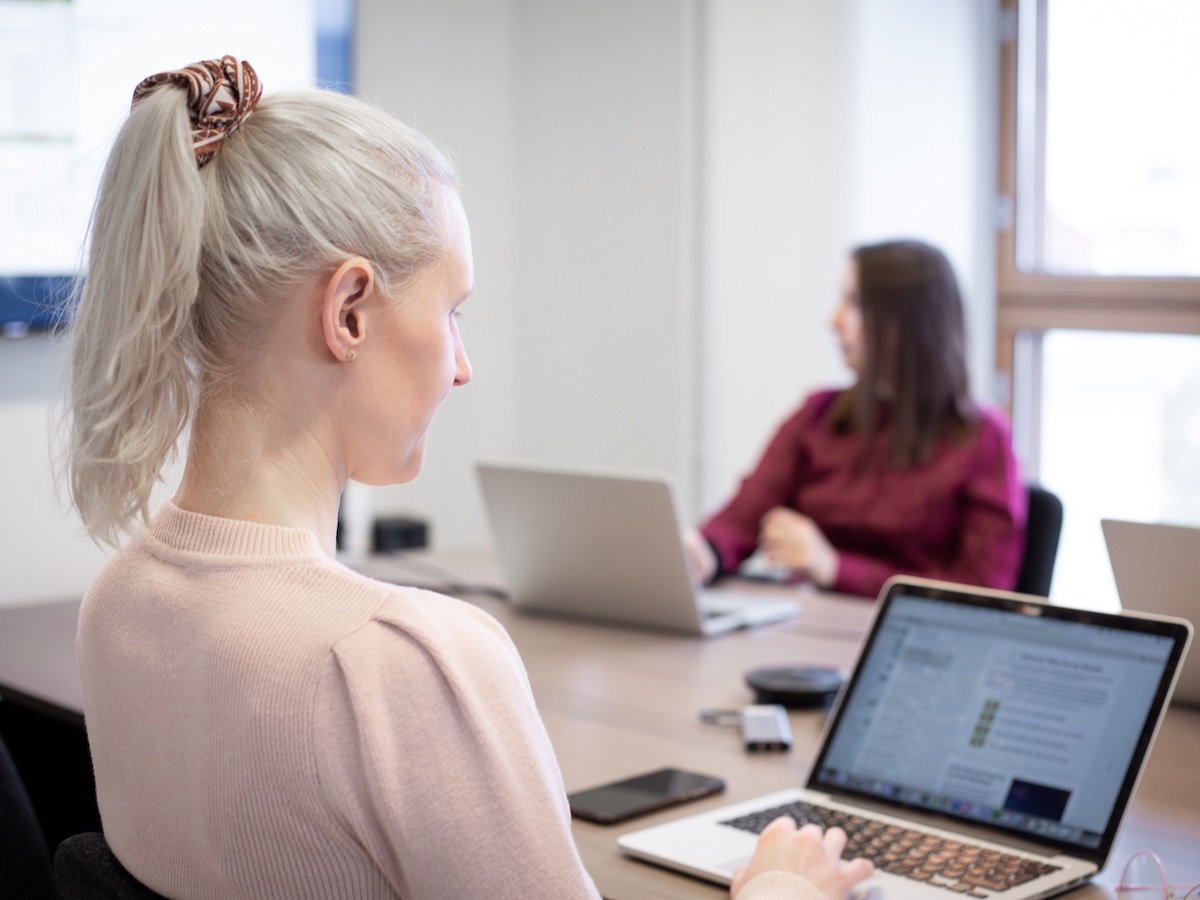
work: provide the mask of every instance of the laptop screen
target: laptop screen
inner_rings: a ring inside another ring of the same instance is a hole
[[[1108,850],[1147,747],[1187,633],[1170,624],[961,594],[945,599],[902,586],[893,589],[882,609],[810,779],[810,787],[855,793],[984,823],[1073,850]]]

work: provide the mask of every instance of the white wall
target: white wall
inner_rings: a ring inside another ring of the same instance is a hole
[[[78,595],[103,564],[104,554],[82,534],[82,526],[65,503],[60,503],[50,466],[51,438],[58,410],[53,401],[64,394],[66,349],[58,340],[44,335],[17,340],[0,340],[0,498],[0,559],[3,563],[0,581],[0,606]]]
[[[449,147],[458,159],[476,252],[477,295],[466,308],[464,336],[475,367],[475,381],[452,395],[436,421],[426,470],[414,484],[374,492],[377,511],[414,513],[433,520],[435,539],[441,546],[476,546],[487,539],[472,464],[478,458],[522,459],[565,464],[598,464],[672,471],[687,494],[693,399],[694,310],[697,3],[680,0],[647,4],[637,0],[615,0],[602,4],[548,0],[431,0],[398,4],[367,2],[359,4],[359,90]]]
[[[360,94],[384,107],[435,140],[456,161],[465,207],[471,224],[477,289],[462,309],[461,331],[475,372],[471,384],[453,391],[434,420],[424,473],[412,484],[372,490],[376,512],[414,514],[431,521],[433,541],[444,546],[479,546],[487,540],[473,468],[475,459],[511,455],[518,419],[516,380],[521,366],[515,334],[523,315],[514,284],[514,259],[518,251],[516,161],[517,94],[513,4],[504,0],[420,0],[396,4],[386,0],[365,0],[358,5],[355,83]]]
[[[925,237],[947,248],[968,292],[973,374],[980,394],[991,369],[991,236],[987,220],[994,181],[994,25],[987,0],[655,0],[406,0],[359,0],[357,81],[361,91],[449,148],[457,160],[475,245],[477,292],[465,308],[463,330],[476,371],[473,384],[452,393],[433,426],[426,472],[412,485],[372,491],[376,511],[425,515],[442,546],[477,546],[487,538],[472,467],[475,459],[502,457],[667,470],[679,478],[690,517],[697,517],[725,497],[777,422],[814,386],[844,380],[826,324],[847,248],[862,240],[903,233]],[[102,558],[55,502],[45,452],[47,415],[62,360],[61,351],[42,338],[0,346],[0,546],[8,577],[0,585],[0,604],[81,592]]]
[[[966,304],[972,383],[977,397],[994,402],[995,233],[991,214],[997,192],[998,62],[996,6],[986,0],[859,0],[854,52],[857,78],[853,107],[854,238],[856,242],[906,235],[925,239],[944,249],[958,273]]]
[[[828,325],[848,250],[861,242],[917,236],[944,248],[959,274],[967,307],[972,376],[976,394],[990,400],[993,363],[994,239],[988,215],[995,182],[995,24],[988,0],[855,0],[839,3],[786,0],[713,0],[708,4],[704,280],[704,392],[702,497],[707,510],[720,503],[753,464],[773,430],[812,388],[847,383]]]
[[[602,4],[553,0],[523,0],[517,3],[518,240],[517,245],[517,454],[523,458],[665,470],[682,477],[688,458],[689,424],[695,417],[692,370],[695,276],[696,32],[697,4],[683,0],[610,0]]]
[[[827,324],[848,248],[865,240],[917,236],[946,248],[964,284],[976,394],[989,396],[992,364],[992,237],[987,216],[994,180],[994,24],[987,0],[912,1],[734,0],[592,3],[557,0],[511,0],[506,4],[458,0],[438,12],[451,22],[489,22],[493,44],[509,55],[511,186],[510,354],[516,431],[490,444],[511,458],[666,470],[677,477],[689,516],[697,518],[727,495],[777,424],[808,389],[845,380]],[[382,507],[404,497],[427,501],[418,511],[439,520],[438,532],[449,544],[474,544],[485,534],[473,495],[459,500],[472,456],[458,454],[450,482],[431,466],[415,486],[378,497]],[[375,20],[363,35],[388,46],[387,79],[406,33],[422,32],[421,58],[433,58],[437,70],[486,69],[454,44],[455,32],[431,41],[423,2],[375,10],[393,18],[392,29]],[[448,107],[465,143],[455,146],[463,157],[496,146],[491,129],[470,122],[475,107],[431,77],[417,85],[394,77],[397,97],[429,89],[428,104]],[[451,424],[443,411],[437,431],[458,448],[489,434],[465,416]],[[494,188],[479,184],[481,204]]]
[[[704,324],[702,378],[704,383],[702,509],[710,510],[728,496],[735,483],[757,457],[775,427],[813,386],[844,379],[826,321],[836,295],[851,227],[854,68],[854,4],[779,0],[719,0],[708,4],[705,81],[706,94],[703,289]]]

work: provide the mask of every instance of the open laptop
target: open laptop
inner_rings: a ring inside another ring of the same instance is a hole
[[[687,570],[681,538],[682,523],[678,515],[671,481],[665,476],[598,472],[480,463],[478,473],[496,549],[515,608],[709,636],[791,618],[800,607],[793,599],[695,589]]]
[[[1104,866],[1155,736],[1192,630],[1186,621],[1135,614],[1102,614],[1046,605],[1040,598],[914,579],[894,579],[884,586],[876,615],[849,682],[830,718],[803,788],[783,791],[620,836],[617,843],[626,854],[724,884],[751,857],[759,830],[782,813],[827,827],[840,824],[852,838],[846,855],[873,857],[877,871],[865,885],[893,898],[997,897],[1001,899],[1046,897],[1083,882]],[[933,876],[934,861],[943,855],[960,865]],[[974,854],[975,863],[994,874],[975,874],[962,863]]]
[[[1183,526],[1104,519],[1101,523],[1122,608],[1185,618],[1195,624],[1200,621],[1200,528]],[[1183,667],[1173,696],[1173,701],[1200,706],[1200,654],[1194,654]]]

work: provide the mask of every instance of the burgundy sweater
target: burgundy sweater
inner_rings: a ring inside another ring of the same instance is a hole
[[[756,549],[760,520],[772,507],[788,507],[812,518],[840,555],[834,591],[874,597],[890,575],[908,574],[1003,589],[1014,587],[1023,552],[1027,496],[1012,449],[1009,428],[999,412],[983,409],[969,438],[942,438],[928,461],[911,468],[898,469],[889,461],[889,430],[882,428],[866,467],[856,466],[863,440],[855,433],[836,433],[829,420],[837,391],[816,392],[779,428],[757,465],[730,502],[707,521],[701,530],[718,554],[721,572],[731,572]]]

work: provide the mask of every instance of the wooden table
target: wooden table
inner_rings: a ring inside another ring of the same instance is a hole
[[[612,828],[577,821],[572,828],[581,853],[604,896],[616,898],[713,898],[725,895],[724,889],[622,857],[614,844],[618,833],[801,783],[825,721],[823,711],[791,713],[796,746],[788,754],[750,754],[743,751],[737,731],[702,723],[701,708],[738,708],[753,699],[742,678],[747,670],[764,665],[796,663],[849,667],[874,610],[872,602],[801,591],[803,610],[794,621],[705,640],[515,613],[501,600],[478,594],[468,598],[497,617],[510,632],[525,661],[537,703],[557,753],[568,792],[663,766],[678,766],[725,777],[729,787],[723,795]],[[1069,895],[1077,898],[1111,896],[1125,860],[1136,850],[1156,849],[1175,883],[1200,882],[1200,711],[1174,708],[1169,713],[1109,866],[1092,884]],[[53,709],[62,719],[79,721],[80,697],[73,645],[77,600],[40,606],[0,610],[0,696]],[[494,586],[500,582],[488,555],[456,555],[447,559],[430,555],[379,557],[354,562],[355,567],[378,578],[422,585]]]
[[[727,895],[724,889],[623,857],[614,844],[617,834],[802,783],[825,721],[824,711],[791,712],[795,745],[789,754],[749,754],[742,749],[738,732],[700,722],[702,708],[739,708],[753,699],[742,678],[747,669],[776,664],[851,666],[874,611],[873,601],[800,590],[754,585],[755,589],[770,593],[791,591],[804,605],[794,621],[707,639],[674,636],[581,622],[516,614],[501,601],[485,597],[470,598],[504,623],[524,659],[540,711],[557,752],[568,792],[665,766],[678,766],[725,777],[729,787],[722,795],[614,827],[575,821],[572,829],[586,864],[606,898],[713,898]],[[1090,885],[1065,895],[1073,899],[1112,896],[1125,862],[1136,850],[1155,849],[1175,884],[1200,881],[1200,709],[1170,709],[1108,866]],[[438,571],[427,568],[429,557],[377,557],[355,566],[378,578],[437,585]],[[489,556],[484,554],[455,558],[454,575],[469,584],[496,585],[501,581]]]

